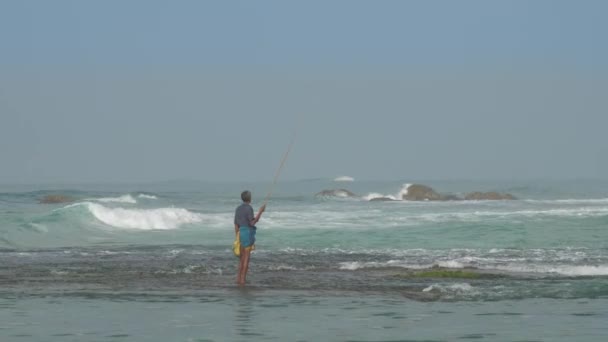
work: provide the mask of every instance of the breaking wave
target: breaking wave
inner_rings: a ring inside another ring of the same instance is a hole
[[[433,284],[427,287],[422,290],[424,292],[434,292],[434,291],[442,293],[450,293],[461,294],[470,293],[472,294],[478,292],[474,287],[467,283],[455,283],[450,285],[440,284]]]
[[[354,180],[354,178],[349,176],[339,176],[334,179],[335,182],[353,182]]]
[[[111,208],[98,203],[88,202],[79,202],[57,210],[63,210],[78,207],[83,207],[99,221],[106,225],[117,228],[140,229],[144,230],[159,229],[175,229],[186,224],[197,223],[203,221],[203,215],[191,212],[182,208],[169,208],[139,209]]]
[[[174,229],[185,224],[201,222],[202,218],[200,214],[194,213],[182,208],[137,209],[109,208],[99,204],[93,203],[84,203],[90,212],[100,221],[110,226],[120,228],[143,229]]]
[[[399,201],[403,200],[403,196],[406,196],[409,188],[412,184],[408,183],[404,184],[397,194],[388,194],[374,193],[370,193],[362,198],[370,202],[372,199],[384,198],[392,200]]]
[[[142,193],[137,196],[138,198],[149,199],[158,199],[158,197],[154,195],[144,194]]]
[[[136,204],[137,202],[135,198],[129,194],[125,195],[124,195],[116,197],[93,198],[88,200],[92,201],[96,201],[106,203],[123,203]]]
[[[382,262],[343,262],[339,263],[339,269],[352,271],[361,269],[372,268],[402,268],[414,270],[421,270],[430,269],[437,267],[452,269],[459,269],[472,268],[487,271],[500,271],[508,273],[520,274],[556,275],[577,277],[578,276],[604,276],[608,275],[608,265],[546,265],[522,264],[494,265],[480,265],[473,267],[462,262],[454,260],[443,261],[427,264],[416,264],[408,263],[402,260],[389,260]]]
[[[528,273],[551,274],[557,274],[567,276],[603,276],[608,275],[608,265],[596,265],[598,266],[590,265],[530,265],[512,264],[514,265],[500,266],[496,267],[497,270],[500,270],[515,273]]]

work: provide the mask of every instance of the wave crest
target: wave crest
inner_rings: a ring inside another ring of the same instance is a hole
[[[158,197],[154,195],[144,194],[145,193],[140,193],[138,196],[138,198],[148,199],[152,199],[154,200],[158,199]]]
[[[553,264],[541,265],[543,264],[518,264],[514,263],[506,265],[494,265],[490,264],[480,265],[474,265],[454,260],[438,261],[426,264],[414,264],[401,260],[390,260],[379,262],[339,262],[339,269],[352,271],[361,269],[378,268],[401,268],[413,270],[429,270],[437,267],[454,270],[460,270],[470,268],[491,272],[496,271],[512,274],[532,274],[544,276],[553,275],[574,277],[587,276],[604,276],[608,275],[608,265],[575,265]]]
[[[136,204],[137,202],[135,198],[129,194],[125,195],[124,195],[116,197],[111,197],[99,198],[90,199],[88,200],[92,200],[105,203],[123,203]]]
[[[95,218],[105,224],[113,227],[120,228],[140,229],[144,230],[155,229],[175,229],[184,224],[197,223],[202,221],[202,215],[194,213],[182,208],[135,209],[113,208],[109,208],[97,203],[87,202],[82,203]]]
[[[364,196],[363,195],[363,199],[370,201],[376,199],[380,199],[380,198],[393,200],[396,201],[402,201],[404,196],[406,196],[409,188],[412,184],[408,183],[402,185],[402,187],[397,194],[393,195],[389,194],[387,195],[379,193],[369,193],[368,195]]]

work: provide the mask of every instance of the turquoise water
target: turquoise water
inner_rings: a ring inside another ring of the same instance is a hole
[[[462,339],[501,341],[604,341],[608,337],[606,301],[608,297],[608,182],[592,181],[546,182],[424,182],[439,191],[458,195],[471,191],[497,191],[513,193],[518,201],[409,202],[405,201],[370,202],[371,197],[388,196],[396,198],[407,189],[403,182],[336,182],[320,179],[280,183],[259,226],[257,248],[254,253],[246,290],[235,288],[236,260],[229,250],[233,237],[232,217],[242,189],[251,189],[256,209],[269,184],[222,183],[102,184],[65,187],[52,185],[0,186],[0,305],[0,340],[66,341],[133,340],[161,341],[236,340],[413,340],[448,341]],[[354,198],[314,196],[322,189],[345,188],[357,194]],[[39,204],[38,200],[47,194],[62,194],[74,198],[73,203]]]

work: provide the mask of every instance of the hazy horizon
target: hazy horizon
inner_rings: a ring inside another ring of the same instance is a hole
[[[608,179],[608,96],[608,46],[600,43],[608,26],[603,17],[608,5],[601,1],[572,2],[564,1],[510,2],[366,2],[352,1],[289,3],[271,1],[223,3],[136,1],[126,3],[62,1],[47,3],[41,1],[0,3],[0,139],[0,184],[145,183],[175,181],[270,181],[295,129],[299,133],[281,179],[290,180],[351,176],[358,180],[536,180]]]

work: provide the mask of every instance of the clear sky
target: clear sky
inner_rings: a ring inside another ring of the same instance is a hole
[[[285,171],[285,180],[348,175],[360,179],[390,180],[425,179],[467,179],[608,178],[608,19],[608,1],[134,1],[5,1],[0,2],[0,183],[149,181],[183,179],[212,180],[270,180],[295,128],[299,134]]]

